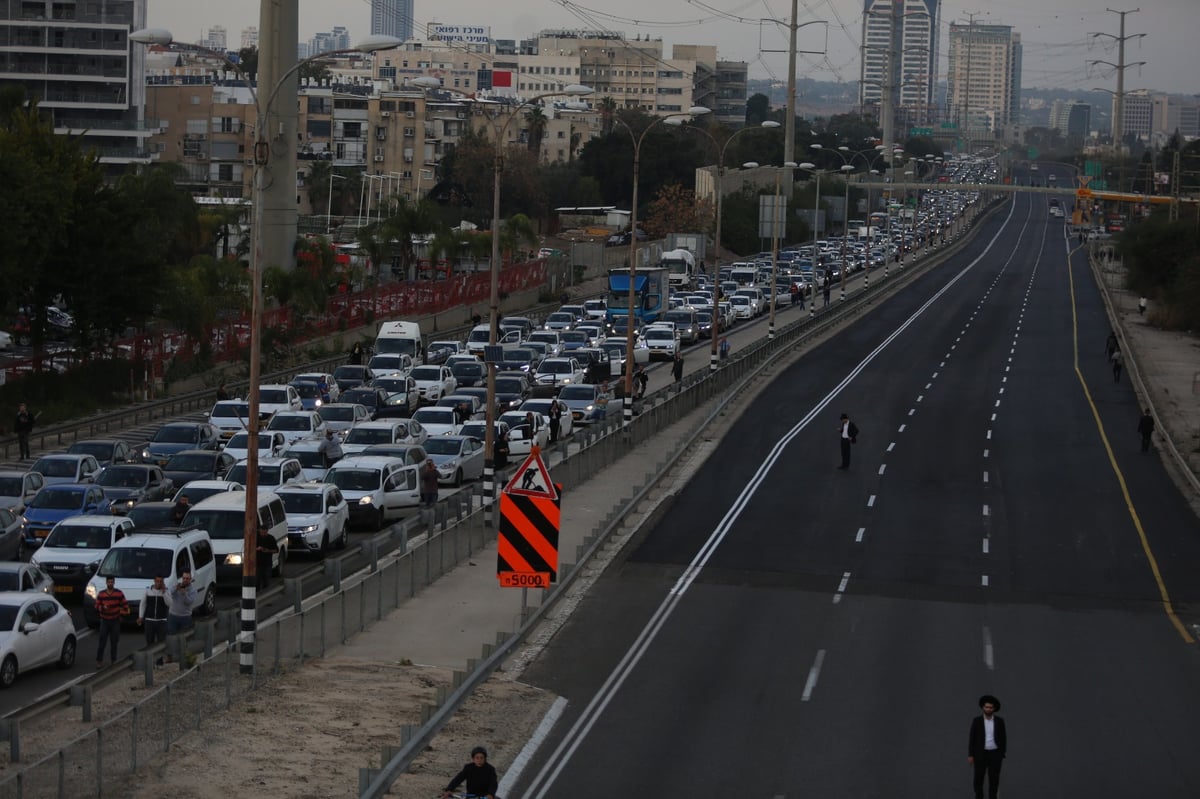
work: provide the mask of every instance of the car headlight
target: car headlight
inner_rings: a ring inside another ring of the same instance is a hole
[[[242,565],[243,557],[241,553],[232,553],[225,556],[224,565],[233,566]]]
[[[366,495],[359,499],[358,503],[361,505],[368,505],[373,504],[373,499],[370,495]]]
[[[300,528],[299,532],[303,534],[307,534],[315,532],[319,529],[318,525],[312,524],[314,525],[308,525],[304,527]]]
[[[88,564],[86,568],[90,574],[94,574],[98,569],[100,562],[99,560],[93,562]]]
[[[98,593],[96,588],[94,584],[89,583],[85,589],[85,596],[94,600]]]

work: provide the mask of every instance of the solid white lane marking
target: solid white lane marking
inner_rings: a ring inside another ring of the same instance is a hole
[[[855,538],[856,543],[861,543],[863,539],[865,532],[866,527],[860,527],[857,532],[856,539]]]
[[[550,733],[551,730],[566,709],[568,702],[564,697],[558,697],[552,704],[530,738],[509,767],[499,785],[499,791],[509,795],[518,783],[522,773]]]
[[[818,681],[826,650],[822,649],[817,652],[813,666],[810,668],[804,689],[802,695],[802,701],[806,702],[810,700]]]
[[[985,664],[989,670],[994,670],[994,649],[990,629],[989,627],[985,626],[982,628],[983,648],[983,659]]]

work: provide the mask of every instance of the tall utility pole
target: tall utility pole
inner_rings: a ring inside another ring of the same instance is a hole
[[[293,267],[298,214],[296,181],[298,112],[297,107],[297,77],[294,73],[279,84],[279,80],[297,63],[296,43],[298,39],[298,0],[260,0],[259,51],[257,85],[261,87],[279,87],[277,101],[269,104],[273,111],[263,127],[271,150],[264,191],[264,207],[262,215],[263,264],[289,269]]]
[[[1124,151],[1124,74],[1126,69],[1133,66],[1140,66],[1146,62],[1138,62],[1128,65],[1125,60],[1125,44],[1127,40],[1142,37],[1146,34],[1138,34],[1126,35],[1125,18],[1127,14],[1140,12],[1140,8],[1124,11],[1119,11],[1110,8],[1105,10],[1120,16],[1119,35],[1115,36],[1111,34],[1101,32],[1092,34],[1093,38],[1098,37],[1105,37],[1115,40],[1118,44],[1118,60],[1115,65],[1110,62],[1096,60],[1088,63],[1095,64],[1104,64],[1115,68],[1117,77],[1117,87],[1114,98],[1113,131],[1112,135],[1114,148],[1119,153]]]
[[[826,20],[812,20],[798,24],[798,0],[791,0],[791,20],[787,23],[789,30],[787,95],[786,100],[785,122],[784,162],[793,161],[795,134],[796,65],[797,53],[820,55],[826,55],[826,51],[801,51],[797,49],[797,35],[799,29],[815,24],[827,24]],[[759,51],[763,53],[782,51],[763,48]],[[780,24],[786,24],[779,20],[765,20]]]

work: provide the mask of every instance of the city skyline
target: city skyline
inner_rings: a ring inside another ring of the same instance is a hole
[[[548,28],[621,31],[629,38],[650,36],[671,44],[716,44],[721,60],[747,61],[751,78],[786,78],[786,53],[759,50],[786,50],[786,28],[734,19],[734,11],[749,14],[744,3],[694,5],[685,0],[656,4],[652,20],[635,0],[609,0],[603,13],[587,6],[544,0],[512,0],[509,4],[482,7],[470,0],[439,0],[431,14],[420,0],[414,0],[417,36],[432,22],[489,27],[493,38],[522,40]],[[970,12],[980,24],[1011,25],[1021,36],[1024,47],[1022,86],[1029,89],[1060,88],[1068,90],[1115,89],[1117,80],[1111,68],[1100,65],[1088,66],[1088,61],[1118,61],[1116,45],[1110,36],[1094,37],[1093,33],[1118,34],[1119,15],[1105,10],[1104,0],[1047,0],[1043,3],[970,5],[964,0],[942,2],[940,17],[943,38],[951,22],[966,23]],[[1125,70],[1125,89],[1200,95],[1200,48],[1194,48],[1194,31],[1200,28],[1200,4],[1194,0],[1155,0],[1154,8],[1126,15],[1126,35],[1146,34],[1126,42],[1126,63],[1148,62]],[[829,25],[811,24],[799,30],[798,48],[827,54],[800,54],[796,67],[799,77],[851,83],[858,80],[863,0],[812,0],[801,14],[800,24],[820,19]],[[169,28],[180,41],[199,41],[211,26],[225,26],[231,42],[239,41],[242,28],[258,25],[258,4],[244,0],[211,0],[204,4],[186,4],[176,0],[150,0],[148,25]],[[338,25],[349,29],[353,42],[370,34],[371,0],[350,0],[335,4],[313,0],[299,0],[301,42]],[[788,14],[788,0],[767,0],[754,17]],[[938,82],[945,82],[945,50],[939,55]]]

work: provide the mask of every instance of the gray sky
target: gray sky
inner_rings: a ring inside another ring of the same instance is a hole
[[[1024,51],[1022,86],[1035,88],[1116,89],[1112,68],[1087,65],[1095,60],[1118,62],[1115,41],[1090,35],[1098,31],[1118,35],[1119,16],[1104,9],[1142,10],[1127,16],[1126,35],[1144,33],[1146,37],[1126,42],[1126,62],[1148,62],[1126,70],[1126,90],[1145,89],[1184,94],[1200,94],[1200,0],[1141,0],[1136,4],[1115,4],[1110,0],[943,0],[941,50],[944,70],[947,25],[954,20],[967,22],[966,13],[975,13],[977,23],[1011,25],[1021,35]],[[431,23],[489,26],[494,38],[520,39],[548,27],[619,30],[631,38],[640,35],[663,39],[667,55],[672,43],[717,44],[721,59],[748,61],[752,78],[785,77],[786,54],[759,51],[786,49],[786,30],[759,20],[785,17],[791,8],[788,0],[592,0],[580,5],[562,0],[513,0],[485,3],[474,0],[415,0],[415,31]],[[798,75],[821,80],[857,80],[863,0],[799,0],[800,21],[825,20],[829,25],[810,25],[800,31],[800,49],[825,53],[799,56]],[[149,0],[149,25],[169,28],[179,41],[197,42],[212,24],[227,27],[230,47],[237,47],[242,27],[258,24],[258,3],[253,0]],[[354,41],[369,34],[370,0],[299,0],[301,38],[339,25],[348,28]]]

